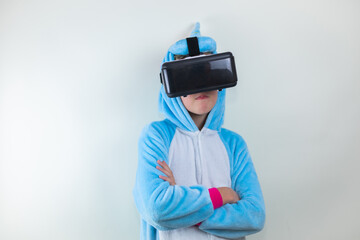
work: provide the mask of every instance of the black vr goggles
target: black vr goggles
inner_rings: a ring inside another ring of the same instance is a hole
[[[173,98],[171,97],[185,96],[191,94],[207,91],[216,90],[221,90],[224,88],[234,87],[237,83],[237,79],[234,58],[231,52],[227,52],[218,54],[206,55],[200,55],[200,53],[197,36],[190,38],[186,38],[187,42],[190,58],[168,62],[164,63],[161,68],[160,77],[161,82],[164,86],[165,91],[168,97]]]

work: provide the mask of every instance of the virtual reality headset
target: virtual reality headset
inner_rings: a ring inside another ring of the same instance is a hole
[[[207,55],[200,55],[197,37],[186,38],[189,51],[189,57],[184,59],[163,63],[160,74],[160,78],[161,82],[164,86],[165,91],[168,97],[173,98],[171,97],[185,96],[191,94],[208,91],[217,90],[221,90],[225,88],[234,87],[237,83],[237,76],[235,66],[234,58],[231,52]]]

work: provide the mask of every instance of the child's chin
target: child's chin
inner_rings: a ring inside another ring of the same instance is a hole
[[[199,115],[200,113],[202,114],[206,114],[210,112],[213,106],[212,105],[208,103],[209,104],[204,104],[204,105],[199,107],[198,109]]]
[[[195,113],[198,115],[202,115],[207,114],[212,110],[207,108],[205,109],[198,109]]]

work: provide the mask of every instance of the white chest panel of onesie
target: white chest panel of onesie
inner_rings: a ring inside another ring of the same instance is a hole
[[[177,129],[169,149],[169,166],[173,173],[177,185],[183,185],[187,186],[198,185],[202,185],[208,188],[217,187],[231,187],[230,168],[228,155],[225,147],[216,131],[204,129],[200,132],[187,132]],[[220,239],[224,239],[199,230],[198,227],[190,227],[167,231],[159,231],[159,240],[180,240],[195,239],[199,240]]]
[[[205,128],[198,136],[199,140],[199,144],[201,155],[201,163],[202,169],[201,176],[201,184],[209,188],[214,187],[231,187],[230,168],[230,164],[228,154],[226,149],[224,145],[219,136],[217,131],[210,130]]]
[[[174,174],[175,180],[177,185],[184,185],[188,186],[195,185],[202,185],[208,188],[215,187],[231,187],[229,158],[226,149],[217,132],[209,129],[203,129],[199,132],[188,132],[178,129],[177,129],[171,144],[169,151],[169,166]]]

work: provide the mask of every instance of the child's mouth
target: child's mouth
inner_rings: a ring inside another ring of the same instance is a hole
[[[208,98],[209,97],[205,95],[201,95],[197,97],[196,96],[195,100],[200,100]]]

